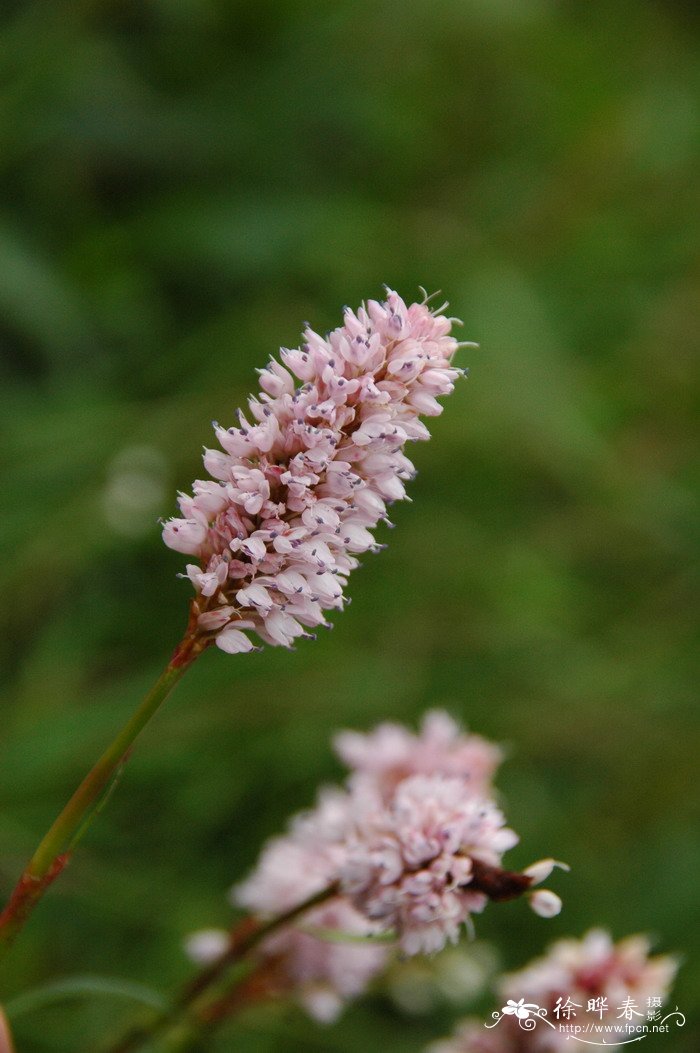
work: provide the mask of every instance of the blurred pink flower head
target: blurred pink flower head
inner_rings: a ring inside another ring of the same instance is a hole
[[[269,841],[253,874],[234,890],[234,902],[264,916],[280,915],[332,885],[365,923],[365,932],[392,932],[406,954],[431,953],[458,938],[461,927],[488,902],[525,894],[530,898],[533,879],[529,873],[515,874],[501,869],[501,857],[517,840],[485,784],[501,754],[493,744],[463,733],[445,713],[430,713],[417,736],[398,725],[383,725],[365,736],[344,732],[337,741],[342,756],[357,766],[344,787],[323,790],[315,808],[294,818],[287,834]],[[537,874],[547,874],[555,863],[548,859],[534,866]]]
[[[475,1019],[466,1019],[459,1024],[451,1036],[432,1043],[426,1048],[425,1053],[524,1053],[527,1041],[531,1041],[531,1032],[522,1032],[514,1037],[510,1030],[506,1033],[503,1027],[490,1031],[486,1030],[482,1021]],[[536,1047],[531,1045],[533,1053]]]
[[[471,913],[482,911],[488,900],[487,894],[472,887],[475,860],[498,868],[503,853],[519,841],[516,834],[506,827],[503,815],[489,799],[473,795],[466,780],[440,775],[414,775],[400,782],[388,803],[366,796],[358,801],[354,825],[347,844],[347,859],[341,871],[342,886],[357,908],[368,917],[397,932],[405,954],[438,952],[448,940],[454,942]]]
[[[252,650],[251,631],[267,644],[289,646],[309,628],[326,624],[325,611],[343,608],[348,573],[358,565],[357,555],[379,549],[372,532],[386,516],[387,504],[405,498],[405,483],[415,472],[404,452],[406,442],[429,439],[429,432],[419,417],[440,414],[438,398],[451,392],[460,371],[451,364],[459,344],[450,334],[453,320],[422,302],[407,306],[397,293],[388,290],[385,302],[370,301],[356,312],[345,309],[343,325],[323,338],[307,327],[300,349],[281,349],[281,363],[274,360],[260,372],[260,393],[249,400],[249,418],[239,411],[237,427],[214,427],[221,450],[206,450],[203,462],[212,479],[194,481],[192,495],[179,495],[182,517],[165,522],[162,535],[167,546],[198,559],[185,569],[197,593],[198,631],[211,635],[219,647],[232,653]]]
[[[569,1002],[577,1015],[573,1019],[580,1024],[600,1025],[604,1044],[615,1045],[630,1038],[623,1006],[628,1005],[634,1021],[647,1020],[647,1006],[662,1006],[667,998],[678,967],[677,961],[671,956],[650,956],[650,941],[643,935],[630,936],[615,943],[606,931],[594,928],[580,939],[566,938],[553,943],[544,955],[518,971],[502,977],[497,988],[502,1001],[501,1020],[488,1031],[483,1022],[468,1018],[460,1024],[452,1037],[431,1045],[425,1053],[563,1053],[573,1046],[568,1028],[557,1025],[560,1019],[566,1024],[569,1017],[557,1015],[557,1002]],[[524,1031],[519,1021],[537,1016],[546,1018],[553,1026],[542,1022]]]
[[[291,993],[314,1018],[321,1022],[330,1022],[338,1016],[345,1002],[363,992],[374,977],[387,963],[388,947],[360,941],[375,932],[367,918],[355,909],[347,898],[337,895],[328,901],[308,911],[297,924],[285,927],[264,941],[258,952],[280,993]],[[232,890],[232,902],[259,916],[270,917],[286,912],[316,893],[336,883],[346,852],[343,841],[350,818],[350,803],[346,794],[339,790],[322,791],[316,808],[295,818],[287,835],[272,839],[265,847],[257,867],[249,879]],[[328,931],[338,934],[338,941],[323,938]]]
[[[586,1009],[589,1000],[601,999],[602,1015],[594,1018],[610,1027],[624,1030],[625,1019],[618,1015],[620,1005],[628,998],[646,1015],[647,1000],[655,998],[665,1001],[678,968],[678,962],[671,956],[650,956],[650,940],[644,935],[630,936],[615,943],[609,933],[601,929],[592,929],[580,939],[566,938],[554,942],[544,956],[532,962],[521,970],[504,976],[499,986],[499,993],[505,998],[524,998],[548,1009],[550,1017],[557,998],[568,999]],[[550,1050],[568,1049],[566,1035],[547,1030],[547,1034],[542,1033],[537,1049]]]
[[[387,722],[378,725],[372,732],[364,734],[352,731],[342,731],[334,737],[335,751],[343,762],[360,777],[371,779],[383,795],[391,793],[400,781],[411,775],[418,774],[457,776],[468,781],[473,794],[490,792],[492,778],[503,757],[501,748],[476,735],[467,733],[444,711],[434,710],[425,714],[418,735],[399,724]]]

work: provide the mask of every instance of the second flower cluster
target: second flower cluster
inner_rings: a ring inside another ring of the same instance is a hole
[[[428,712],[417,735],[400,725],[385,722],[368,734],[345,731],[335,736],[335,751],[351,771],[344,786],[321,789],[315,807],[293,818],[286,833],[267,842],[251,876],[232,890],[232,902],[260,918],[282,917],[315,896],[323,900],[290,925],[278,929],[256,951],[268,990],[295,996],[319,1019],[333,1019],[345,1000],[360,994],[386,964],[390,947],[377,941],[377,937],[393,938],[404,954],[433,953],[459,938],[460,932],[487,903],[527,895],[532,909],[546,918],[558,913],[562,903],[552,891],[531,889],[550,874],[556,862],[545,859],[518,873],[502,868],[502,855],[519,841],[494,800],[493,776],[502,759],[500,747],[465,731],[444,711]],[[201,933],[189,938],[190,953],[201,961],[224,952],[227,936]]]

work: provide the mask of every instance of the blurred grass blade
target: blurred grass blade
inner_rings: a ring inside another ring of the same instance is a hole
[[[131,1000],[161,1011],[165,1009],[167,1004],[164,998],[156,991],[144,985],[116,978],[86,975],[66,978],[49,983],[23,993],[6,1003],[4,1008],[8,1017],[14,1020],[23,1015],[64,1000],[96,995]]]
[[[343,944],[396,944],[398,937],[394,931],[378,934],[360,934],[311,925],[296,926],[301,932],[325,942]]]

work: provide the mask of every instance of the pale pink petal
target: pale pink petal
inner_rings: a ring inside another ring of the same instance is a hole
[[[218,647],[222,650],[232,654],[249,652],[255,648],[250,639],[242,632],[236,629],[230,629],[225,629],[217,635],[215,641]]]

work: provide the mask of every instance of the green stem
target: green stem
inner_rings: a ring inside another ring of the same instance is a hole
[[[337,883],[324,889],[286,913],[262,923],[247,918],[231,935],[228,948],[213,963],[202,970],[184,989],[168,1011],[153,1016],[148,1024],[131,1029],[116,1046],[109,1046],[104,1053],[137,1053],[148,1042],[150,1051],[154,1039],[158,1039],[161,1053],[191,1053],[202,1048],[201,1043],[241,1008],[270,995],[270,989],[266,984],[265,963],[242,975],[227,978],[228,969],[241,961],[267,937],[281,928],[298,920],[312,908],[338,895],[339,888]],[[510,872],[472,858],[472,876],[468,888],[483,892],[494,902],[515,899],[531,887],[532,878],[524,873]],[[324,929],[316,929],[317,938],[324,938]],[[302,930],[314,935],[314,929],[302,926]]]
[[[190,1043],[203,1033],[211,1030],[222,1021],[217,1012],[220,1004],[221,993],[210,998],[210,993],[234,965],[240,962],[266,938],[280,929],[294,922],[314,907],[338,895],[338,887],[334,884],[315,894],[285,913],[263,922],[248,918],[231,934],[229,948],[211,964],[198,973],[184,988],[169,1010],[153,1016],[149,1022],[132,1028],[116,1045],[110,1045],[103,1053],[132,1053],[142,1048],[147,1041],[160,1037],[165,1050],[185,1048],[181,1043]],[[222,1003],[228,1004],[239,980],[245,985],[247,975],[230,982]]]
[[[167,667],[137,709],[78,787],[42,840],[27,865],[0,917],[0,956],[7,950],[48,888],[68,863],[73,848],[98,812],[115,779],[119,774],[137,737],[165,700],[188,667],[208,644],[189,629]]]

